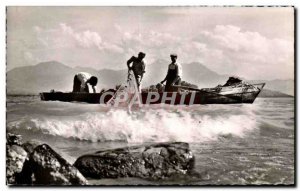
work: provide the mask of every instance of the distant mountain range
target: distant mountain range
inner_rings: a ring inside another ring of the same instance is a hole
[[[266,83],[264,89],[270,89],[268,90],[278,91],[288,95],[294,96],[294,80],[281,80],[278,79],[274,80],[245,80],[248,82],[252,84],[258,83],[262,83],[262,82]]]
[[[115,85],[124,83],[126,81],[127,71],[126,69],[120,70],[113,70],[107,69],[97,70],[92,68],[78,67],[73,68],[55,61],[51,61],[47,62],[43,62],[36,65],[15,68],[7,72],[7,94],[35,94],[53,89],[59,91],[72,91],[73,79],[75,74],[82,71],[88,72],[98,77],[99,81],[97,87],[98,91],[103,88],[108,88],[115,87]],[[183,80],[198,85],[199,88],[214,87],[220,84],[224,84],[230,75],[221,75],[211,70],[202,64],[197,62],[187,64],[182,64],[183,70]],[[269,81],[265,80],[257,80],[255,81],[247,81],[250,83],[257,83],[266,82],[266,86],[260,96],[266,95],[267,96],[283,96],[294,95],[294,80],[273,80]],[[142,86],[146,87],[158,83],[163,80],[167,72],[167,69],[169,62],[165,60],[158,60],[150,65],[146,65],[146,72],[144,77]]]
[[[270,90],[268,89],[263,89],[258,96],[259,97],[292,97],[294,96],[290,95],[277,91]]]

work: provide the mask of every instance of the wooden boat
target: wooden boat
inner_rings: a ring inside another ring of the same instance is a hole
[[[163,92],[144,90],[140,93],[140,97],[141,103],[146,104],[160,104],[162,103],[176,105],[183,105],[206,104],[232,104],[253,103],[260,92],[264,88],[265,83],[255,84],[249,84],[241,83],[236,85],[228,86],[218,86],[214,88],[209,88],[197,89],[188,87],[180,86],[175,86],[173,92]],[[115,92],[115,90],[111,89],[110,90],[104,91],[100,93],[76,93],[68,92],[70,93],[56,92],[55,91],[49,92],[44,92],[40,93],[41,100],[46,101],[52,101],[75,102],[83,102],[95,104],[105,104],[111,99]]]
[[[99,104],[100,102],[100,98],[102,94],[102,93],[77,93],[69,92],[57,92],[53,91],[51,92],[44,92],[40,93],[41,100],[46,101],[54,101],[73,102],[84,102],[94,104]]]

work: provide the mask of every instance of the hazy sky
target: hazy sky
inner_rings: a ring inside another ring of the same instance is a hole
[[[221,7],[8,7],[7,14],[7,70],[17,67],[36,64],[44,61],[55,60],[72,67],[76,66],[91,67],[98,69],[104,68],[119,69],[125,68],[127,59],[141,51],[146,53],[146,63],[150,64],[159,59],[169,60],[170,53],[177,53],[179,62],[183,64],[195,61],[200,62],[209,68],[221,74],[228,74],[241,76],[250,79],[286,79],[294,78],[294,13],[293,8],[285,8]]]

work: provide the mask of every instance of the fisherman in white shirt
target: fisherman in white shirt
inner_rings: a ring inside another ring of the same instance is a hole
[[[84,72],[78,72],[74,77],[73,92],[82,92],[89,93],[89,89],[88,85],[92,85],[91,86],[93,90],[93,93],[96,93],[96,86],[98,81],[97,77],[91,75],[91,74]]]
[[[171,63],[168,67],[168,70],[167,74],[165,78],[161,83],[162,84],[166,81],[165,91],[172,91],[172,86],[175,85],[180,85],[181,81],[182,73],[182,66],[178,63],[176,62],[177,58],[177,54],[171,54],[170,57],[172,62]]]

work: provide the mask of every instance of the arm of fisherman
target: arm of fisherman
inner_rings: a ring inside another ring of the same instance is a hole
[[[145,62],[142,62],[142,73],[145,73]]]
[[[179,62],[177,65],[178,65],[178,74],[180,78],[181,76],[181,79],[183,74],[182,70],[182,66]]]
[[[132,66],[129,65],[134,61],[135,57],[133,56],[127,61],[127,65],[129,70],[132,69]]]
[[[169,73],[169,71],[163,81],[159,82],[162,84],[166,81]]]
[[[142,68],[141,81],[143,77],[143,76],[145,72],[145,64],[146,63],[142,62]]]
[[[92,86],[93,92],[94,93],[96,93],[96,86]]]
[[[170,70],[168,66],[168,71],[166,76],[162,82],[161,80],[161,84],[163,84],[167,79],[169,75]]]

